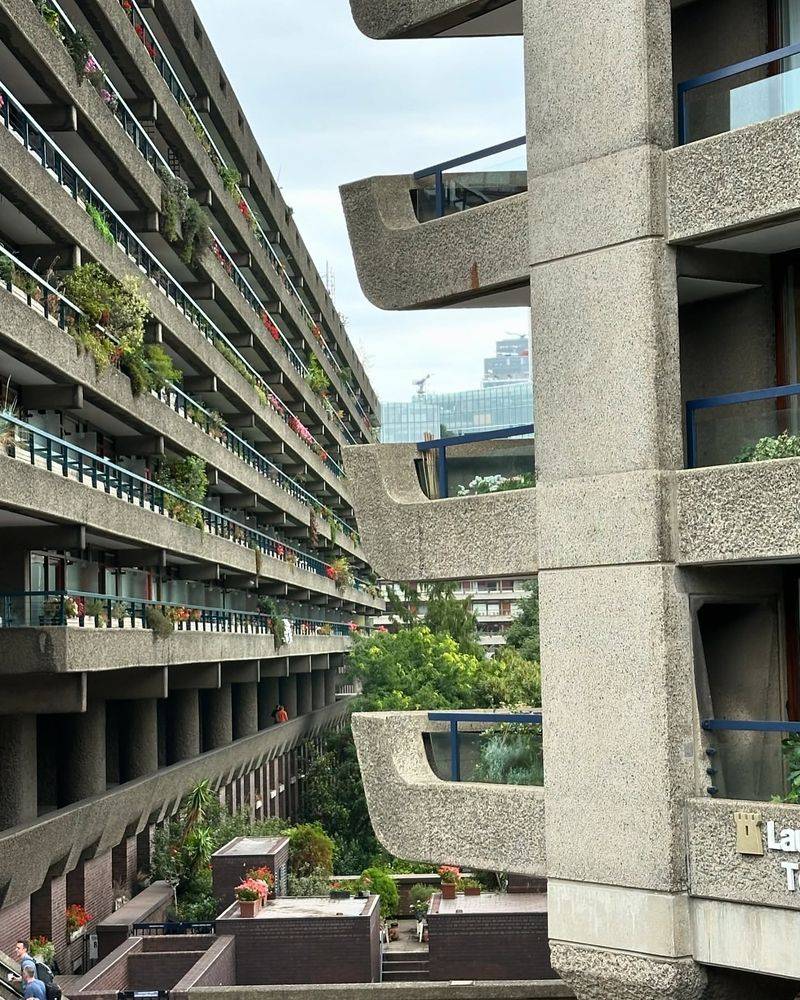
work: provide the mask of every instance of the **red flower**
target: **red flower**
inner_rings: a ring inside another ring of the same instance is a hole
[[[241,199],[238,204],[239,210],[245,219],[245,220],[249,222],[251,215],[249,207],[245,201]]]
[[[336,577],[336,572],[333,566],[327,565],[325,570],[326,576],[333,581]]]
[[[280,332],[276,325],[266,313],[263,313],[261,318],[264,326],[276,342],[280,342]]]

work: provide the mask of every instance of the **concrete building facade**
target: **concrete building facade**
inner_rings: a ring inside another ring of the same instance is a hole
[[[544,789],[450,785],[432,777],[421,737],[435,724],[420,716],[362,716],[353,721],[375,829],[397,854],[547,876],[552,965],[580,998],[794,997],[800,968],[789,942],[798,932],[798,806],[770,801],[787,795],[791,759],[781,755],[780,736],[798,717],[798,540],[794,481],[798,474],[795,261],[800,242],[800,207],[791,167],[800,135],[793,60],[798,44],[798,3],[642,0],[466,2],[452,0],[350,1],[358,25],[373,38],[518,34],[524,45],[527,116],[528,191],[421,222],[414,216],[415,177],[370,178],[342,189],[353,249],[365,293],[384,308],[509,304],[523,296],[531,305],[537,485],[529,494],[428,500],[414,482],[414,450],[397,445],[348,449],[346,456],[369,553],[398,579],[483,576],[506,555],[539,575],[545,775]],[[501,525],[525,501],[529,508],[510,539]]]
[[[209,779],[228,806],[260,818],[296,812],[306,748],[326,730],[346,724],[347,706],[335,696],[350,633],[383,607],[362,549],[341,457],[342,444],[373,440],[379,405],[191,1],[0,0],[0,540],[0,950],[9,954],[17,937],[49,937],[63,973],[84,967],[92,924],[73,942],[66,932],[65,910],[76,902],[101,922],[148,870],[153,833],[199,780]],[[282,702],[290,720],[277,726],[272,711]]]

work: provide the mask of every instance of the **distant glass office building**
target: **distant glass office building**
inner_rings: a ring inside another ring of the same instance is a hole
[[[527,335],[521,334],[504,338],[496,342],[496,352],[494,357],[484,359],[484,374],[482,385],[485,388],[498,383],[507,383],[527,380],[530,375],[530,354],[529,339]]]
[[[408,402],[382,403],[381,442],[386,443],[412,442],[423,440],[426,433],[434,437],[463,434],[478,431],[493,430],[533,422],[533,398],[531,381],[527,379],[520,382],[495,384],[486,388],[448,393],[433,393],[417,394]]]

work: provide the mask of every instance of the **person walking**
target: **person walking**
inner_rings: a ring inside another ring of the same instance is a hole
[[[14,944],[14,955],[21,968],[24,969],[26,965],[30,967],[33,973],[34,979],[36,976],[36,961],[33,956],[29,953],[29,941],[21,939]]]
[[[276,715],[276,723],[282,723],[287,722],[289,718],[287,711],[283,705],[279,705]]]
[[[25,964],[22,968],[23,996],[32,1000],[46,1000],[47,997],[45,985],[42,981],[36,978],[35,971],[35,965],[32,969],[30,964]]]

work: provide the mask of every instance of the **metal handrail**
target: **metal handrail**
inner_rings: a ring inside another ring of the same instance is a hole
[[[225,424],[217,425],[209,411],[175,384],[167,382],[164,391],[153,390],[152,394],[186,419],[194,422],[192,411],[199,411],[206,419],[204,431],[218,440],[230,451],[291,495],[316,511],[327,511],[326,519],[333,518],[344,535],[355,542],[358,538],[358,533],[299,484]],[[59,302],[57,322],[60,329],[66,330],[69,326],[67,309],[73,318],[85,318],[85,313],[62,293],[21,261],[5,247],[0,244],[0,256],[4,256],[12,262],[15,269],[24,273],[43,290],[41,305],[45,319],[53,318],[51,299],[56,297]],[[98,325],[94,328],[113,342],[118,342],[107,330]],[[221,439],[211,435],[209,429],[213,426],[219,426]],[[174,405],[165,397],[171,395],[182,401],[182,406]],[[15,287],[12,281],[0,282],[0,287],[6,286],[8,290]],[[32,307],[33,297],[26,293],[28,305]]]
[[[421,441],[416,444],[418,451],[437,450],[437,471],[439,487],[440,499],[448,498],[447,448],[472,443],[490,440],[496,440],[527,435],[534,433],[534,423],[529,423],[490,431],[472,432],[461,435]]]
[[[687,141],[688,127],[688,110],[686,104],[686,94],[690,91],[709,84],[738,75],[745,72],[800,54],[800,43],[796,43],[729,65],[718,70],[709,72],[679,83],[677,87],[678,119],[678,144],[683,146]]]
[[[448,722],[450,727],[450,747],[451,781],[461,781],[459,723],[484,723],[495,724],[506,723],[511,724],[542,725],[542,712],[496,712],[475,710],[477,711],[432,711],[428,713],[428,721],[441,721]]]
[[[103,211],[115,242],[161,292],[212,344],[223,343],[225,351],[232,353],[247,372],[247,379],[265,395],[269,404],[311,449],[312,444],[318,447],[321,460],[341,477],[344,472],[307,429],[307,439],[298,429],[305,426],[283,402],[278,399],[260,375],[195,301],[188,294],[179,283],[106,201],[4,85],[0,82],[0,91],[5,98],[0,114],[0,122],[22,139],[25,149],[37,156],[42,166],[54,175],[60,185],[79,203],[83,202]],[[21,126],[11,122],[11,107],[21,118]],[[30,142],[32,129],[37,143]],[[48,152],[53,162],[49,162]]]
[[[108,104],[118,122],[150,167],[155,170],[156,163],[172,177],[176,175],[158,148],[141,125],[110,78],[101,68],[105,87],[113,97],[113,102]],[[50,5],[55,11],[66,28],[74,35],[78,31],[57,0],[52,0]],[[358,409],[363,413],[359,400],[350,389],[351,395]],[[330,350],[323,339],[323,347],[330,355]],[[332,361],[342,370],[331,354]],[[217,239],[209,226],[213,239]],[[293,350],[287,341],[286,348]],[[89,57],[94,58],[90,51]]]
[[[800,396],[800,383],[780,386],[769,387],[762,389],[737,392],[689,400],[685,403],[686,421],[687,453],[687,468],[695,468],[697,460],[697,426],[695,413],[701,410],[731,405],[753,402],[770,399],[778,399],[796,396]]]
[[[414,172],[412,176],[416,181],[433,176],[435,183],[435,210],[437,219],[444,216],[444,195],[443,172],[451,168],[464,165],[510,149],[525,145],[528,138],[524,135],[477,151],[456,157]]]
[[[732,731],[800,733],[800,722],[794,721],[772,720],[737,720],[715,719],[706,719],[701,721],[701,728],[705,731]]]
[[[119,498],[143,507],[148,506],[156,512],[166,516],[170,515],[170,506],[187,507],[197,512],[200,525],[209,532],[237,542],[243,541],[251,548],[261,551],[270,556],[292,564],[292,559],[286,559],[287,553],[293,553],[293,564],[299,568],[331,579],[332,565],[280,540],[183,496],[175,491],[150,480],[17,418],[12,413],[2,413],[0,422],[21,428],[29,437],[28,441],[15,442],[15,448],[27,448],[31,464],[35,465],[37,457],[44,458],[48,471],[54,471],[54,466],[59,466],[64,477],[75,471],[81,484],[87,479],[94,488],[104,487],[106,494],[114,491]],[[368,589],[371,585],[366,581],[354,578],[354,589]],[[44,440],[44,446],[37,447],[37,438]]]

